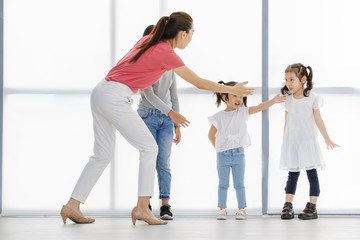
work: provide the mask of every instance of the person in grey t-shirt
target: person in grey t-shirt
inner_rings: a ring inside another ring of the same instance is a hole
[[[176,77],[174,71],[171,70],[164,73],[160,79],[156,83],[140,92],[141,97],[138,109],[138,113],[148,127],[155,139],[158,145],[158,154],[156,164],[156,168],[158,176],[159,193],[159,197],[162,201],[162,205],[160,209],[160,218],[164,220],[173,220],[173,215],[169,204],[171,183],[170,159],[172,143],[178,144],[180,142],[181,138],[180,126],[176,126],[170,117],[170,113],[179,113],[179,103],[177,93]],[[145,30],[143,36],[150,34],[154,26],[155,25],[150,25]],[[175,137],[173,140],[173,129],[175,129]]]

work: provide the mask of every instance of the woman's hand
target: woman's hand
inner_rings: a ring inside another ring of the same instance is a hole
[[[173,139],[173,141],[176,145],[180,143],[181,139],[181,134],[180,127],[179,125],[175,127],[175,139]]]
[[[184,127],[187,127],[190,123],[185,117],[178,113],[172,110],[171,109],[169,113],[168,114],[168,115],[173,121],[176,125],[180,125]]]
[[[254,91],[254,88],[248,88],[243,86],[248,83],[247,81],[245,82],[239,83],[234,86],[233,85],[234,93],[235,94],[239,96],[246,97],[244,96],[252,95]]]

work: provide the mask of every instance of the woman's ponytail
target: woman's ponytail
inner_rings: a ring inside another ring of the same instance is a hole
[[[140,48],[139,52],[130,60],[130,63],[133,62],[137,61],[142,54],[148,49],[160,41],[164,33],[167,22],[169,18],[170,17],[165,16],[159,19],[159,20],[153,29],[150,33],[150,35],[153,35],[149,38],[151,39],[146,41],[138,48]]]
[[[130,63],[135,62],[139,59],[141,55],[151,47],[163,40],[171,39],[175,38],[180,31],[184,31],[188,32],[192,29],[193,25],[193,21],[190,15],[184,12],[174,12],[169,16],[165,16],[159,19],[153,30],[152,30],[148,39],[144,43],[139,46],[139,50],[136,54],[130,61]]]

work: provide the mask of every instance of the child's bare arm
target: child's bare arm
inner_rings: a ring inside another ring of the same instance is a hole
[[[215,125],[211,125],[211,127],[208,134],[208,137],[213,146],[215,147],[215,136],[217,132],[217,129],[213,126]]]
[[[279,94],[272,99],[268,101],[262,103],[256,106],[250,107],[249,110],[249,115],[254,114],[267,109],[273,105],[277,103],[281,103],[285,101],[287,96]]]
[[[329,149],[329,147],[332,149],[336,147],[338,147],[340,146],[336,144],[330,139],[324,123],[320,113],[320,111],[319,109],[315,109],[313,110],[314,118],[315,122],[318,128],[324,139],[327,146],[327,149]]]

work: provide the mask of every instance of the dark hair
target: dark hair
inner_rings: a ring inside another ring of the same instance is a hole
[[[155,25],[150,25],[144,30],[143,35],[144,36],[149,35],[152,31]]]
[[[313,87],[314,84],[312,80],[313,76],[313,72],[311,67],[309,66],[305,67],[304,65],[300,63],[296,63],[296,64],[289,65],[285,70],[285,73],[289,72],[293,72],[300,81],[305,75],[306,79],[306,87],[303,92],[304,97],[308,97],[310,92]],[[290,92],[285,83],[285,85],[281,88],[281,92],[283,95],[288,94],[286,95],[291,95],[291,93]],[[306,70],[309,69],[309,72]]]
[[[134,57],[129,62],[136,62],[144,52],[161,41],[175,38],[180,31],[186,31],[187,33],[191,30],[193,26],[193,22],[192,17],[188,14],[184,12],[173,12],[169,17],[165,16],[159,20],[150,34],[153,35],[138,48],[140,49]]]
[[[222,101],[225,102],[223,98],[223,96],[225,96],[225,100],[228,100],[228,93],[213,93],[215,94],[217,98],[216,103],[217,107],[219,107],[220,106]],[[234,86],[239,83],[233,81],[227,82],[226,83],[222,81],[217,82],[220,84],[222,84],[228,86]],[[243,97],[243,103],[246,108],[247,106],[247,97]]]

